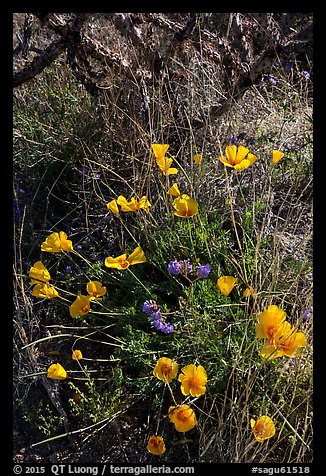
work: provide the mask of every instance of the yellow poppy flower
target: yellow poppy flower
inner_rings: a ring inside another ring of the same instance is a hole
[[[146,196],[143,196],[138,202],[133,196],[129,202],[125,197],[121,196],[119,196],[117,200],[117,204],[121,206],[121,210],[124,212],[129,212],[136,211],[140,209],[144,209],[147,213],[149,212],[149,208],[151,205]]]
[[[90,297],[88,296],[82,295],[78,295],[76,299],[71,305],[69,309],[70,309],[70,313],[71,317],[75,318],[86,315],[90,310]]]
[[[52,379],[63,380],[67,378],[68,376],[67,372],[66,371],[59,363],[51,364],[47,371],[47,377]]]
[[[30,283],[31,284],[36,284],[40,283],[40,281],[44,283],[48,282],[51,278],[49,271],[46,268],[41,261],[37,261],[30,269],[29,271],[29,275],[32,279]]]
[[[121,255],[115,258],[111,257],[106,258],[104,263],[106,267],[118,269],[122,270],[127,268],[132,265],[143,263],[147,261],[145,255],[143,251],[140,247],[137,247],[127,258],[127,254]]]
[[[152,149],[156,160],[159,160],[164,157],[169,147],[169,145],[167,144],[152,144]]]
[[[177,183],[174,183],[169,189],[166,193],[176,197],[179,197],[181,194],[179,189]]]
[[[232,276],[221,276],[217,281],[217,285],[224,296],[228,296],[231,292],[235,286],[237,282],[237,278],[236,278]]]
[[[226,146],[225,152],[226,156],[220,156],[219,159],[226,166],[234,168],[236,171],[240,172],[244,170],[253,164],[257,160],[257,156],[251,154],[247,148],[242,145],[238,147],[236,145]]]
[[[89,281],[87,284],[86,289],[89,295],[90,295],[89,299],[92,300],[101,300],[104,295],[106,294],[107,290],[105,286],[102,286],[102,283],[98,281]]]
[[[290,334],[286,339],[278,344],[276,342],[276,345],[282,349],[284,355],[291,358],[296,357],[301,353],[302,348],[306,347],[307,345],[307,340],[305,335],[303,332],[299,332],[295,330],[295,331]]]
[[[284,157],[284,153],[280,151],[276,150],[273,150],[272,163],[277,163]]]
[[[41,245],[41,250],[47,252],[59,252],[66,251],[68,252],[73,250],[73,248],[72,241],[67,239],[67,235],[65,232],[61,231],[59,233],[55,232],[49,235],[46,239]]]
[[[280,323],[276,323],[275,328],[272,324],[266,331],[266,333],[269,337],[264,340],[264,345],[259,354],[262,357],[268,359],[272,359],[283,356],[283,352],[282,348],[280,344],[293,332],[293,330],[289,322],[285,321]]]
[[[119,214],[119,210],[117,202],[115,199],[114,199],[107,203],[107,207],[114,215]]]
[[[201,164],[203,159],[202,154],[195,154],[197,155],[193,155],[195,156],[193,157],[196,164],[198,167]]]
[[[284,311],[275,305],[271,305],[258,315],[258,322],[255,327],[256,337],[259,338],[271,339],[274,335],[278,328],[286,319],[286,315]]]
[[[243,297],[249,297],[249,296],[253,297],[255,296],[255,292],[252,286],[248,286],[243,292]]]
[[[170,406],[168,411],[169,419],[175,426],[176,431],[183,432],[189,431],[196,426],[196,416],[194,410],[188,405],[184,404],[177,407],[173,406]]]
[[[44,299],[51,299],[56,297],[59,295],[57,290],[52,286],[46,283],[42,284],[40,283],[35,285],[32,292],[32,296],[38,297]]]
[[[193,397],[198,397],[202,395],[206,392],[207,375],[203,366],[199,365],[198,367],[192,364],[186,366],[181,369],[182,374],[179,375],[178,379],[181,384],[181,391],[183,395],[189,395],[189,394]]]
[[[250,420],[250,424],[255,438],[258,442],[261,442],[274,436],[276,431],[274,422],[272,421],[270,417],[266,416],[261,416],[257,422],[253,419]]]
[[[82,353],[80,350],[74,350],[72,353],[72,359],[75,360],[81,360],[83,358]]]
[[[153,371],[153,375],[164,382],[170,383],[176,376],[178,371],[178,363],[174,361],[173,361],[169,358],[163,357],[159,359],[158,360]]]
[[[307,341],[305,334],[303,332],[299,332],[294,328],[287,322],[283,322],[278,328],[274,334],[272,339],[267,339],[259,355],[270,360],[279,357],[286,356],[292,358],[296,357],[300,354],[303,347],[306,347]]]
[[[146,449],[151,453],[155,455],[159,455],[163,454],[166,450],[163,438],[160,436],[153,435],[149,438]]]
[[[198,202],[194,199],[185,194],[184,194],[174,200],[173,205],[175,209],[174,215],[184,218],[188,218],[192,217],[198,213]]]
[[[147,214],[149,212],[149,208],[151,205],[146,196],[142,196],[138,203],[139,210],[140,209],[144,209]]]
[[[160,169],[163,173],[164,175],[168,175],[177,174],[178,172],[179,171],[175,168],[171,168],[171,165],[173,161],[173,159],[165,157],[163,157],[161,158],[156,160],[156,162]]]

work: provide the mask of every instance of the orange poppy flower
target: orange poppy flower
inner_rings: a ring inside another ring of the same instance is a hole
[[[259,321],[256,325],[255,329],[256,333],[256,337],[259,338],[271,339],[277,330],[280,325],[285,321],[286,315],[284,311],[275,305],[271,305],[257,316]]]
[[[61,231],[59,233],[55,232],[49,235],[46,239],[41,245],[41,250],[47,252],[59,252],[66,251],[68,252],[73,250],[73,248],[72,241],[67,239],[67,235],[65,232]]]
[[[72,353],[72,359],[75,360],[81,360],[83,358],[82,353],[80,350],[74,350]]]
[[[105,286],[102,286],[102,283],[98,281],[89,281],[87,284],[86,289],[89,295],[90,300],[101,300],[104,295],[106,294],[107,290]]]
[[[280,151],[276,150],[273,150],[272,163],[277,163],[284,157],[284,153]]]
[[[111,257],[106,258],[104,263],[106,267],[113,268],[121,270],[126,269],[132,265],[143,263],[147,261],[145,255],[143,251],[140,247],[137,247],[127,258],[127,254],[121,255],[115,258]]]
[[[41,261],[38,261],[30,268],[29,273],[30,278],[32,278],[30,284],[38,284],[41,282],[45,283],[51,280],[51,277],[49,272],[46,267],[45,267]]]
[[[181,195],[177,183],[174,183],[169,189],[167,192],[167,194],[169,194],[173,196],[178,197]]]
[[[234,168],[236,171],[240,172],[244,170],[253,164],[257,159],[257,157],[249,152],[249,149],[241,145],[238,147],[235,145],[231,145],[226,147],[225,152],[226,156],[220,156],[219,159],[223,164],[229,167]]]
[[[237,282],[237,278],[232,276],[221,276],[217,281],[217,285],[224,296],[228,296],[231,292],[235,286]]]
[[[156,160],[159,160],[164,157],[169,147],[169,145],[167,144],[152,144],[152,149]]]
[[[173,205],[175,209],[174,215],[184,218],[188,218],[192,217],[198,213],[198,202],[194,199],[185,194],[184,194],[177,198],[173,201]]]
[[[286,356],[292,358],[297,357],[301,352],[303,348],[307,346],[307,340],[305,334],[302,332],[298,332],[295,328],[291,327],[290,322],[283,322],[277,329],[274,333],[272,338],[266,340],[264,345],[259,355],[265,358],[269,359],[273,359],[279,357]]]
[[[181,369],[181,373],[178,378],[179,382],[181,382],[181,391],[183,395],[190,395],[194,397],[198,397],[202,395],[206,392],[207,375],[203,366],[199,365],[198,367],[192,364],[186,366]]]
[[[67,378],[69,376],[68,375],[65,369],[58,363],[51,364],[47,371],[47,377],[50,378],[59,380],[63,380]]]
[[[114,199],[107,203],[107,207],[112,213],[116,215],[119,214],[119,210],[117,202],[115,199]]]
[[[58,296],[58,291],[52,286],[46,283],[43,284],[39,283],[34,286],[32,293],[33,296],[38,297],[44,299],[50,299],[54,298]]]
[[[90,297],[88,296],[82,295],[78,295],[76,299],[71,305],[69,309],[70,309],[70,313],[71,317],[75,318],[83,316],[87,314],[90,310]]]
[[[262,416],[256,421],[253,419],[250,420],[250,424],[255,438],[258,442],[262,442],[274,436],[276,431],[274,422],[272,421],[270,417],[266,416]]]
[[[169,175],[176,174],[178,173],[178,169],[171,167],[173,160],[172,158],[163,157],[159,159],[155,161],[156,162],[160,169],[162,171],[164,175]]]
[[[153,371],[153,375],[164,382],[170,383],[176,376],[178,371],[178,363],[169,358],[164,357],[160,358],[159,358],[155,366]]]
[[[163,454],[166,450],[163,438],[160,436],[152,435],[149,439],[146,447],[149,452],[155,455],[159,455]]]
[[[173,406],[169,407],[168,413],[170,421],[175,424],[175,429],[180,432],[185,432],[190,430],[195,427],[197,422],[195,413],[193,409],[188,405],[184,404],[177,407]]]
[[[140,209],[144,209],[147,214],[149,212],[149,208],[151,205],[146,196],[141,197],[141,198],[138,202],[133,196],[129,202],[125,197],[121,196],[119,196],[116,202],[117,204],[121,206],[121,210],[124,212],[131,212],[136,211]]]

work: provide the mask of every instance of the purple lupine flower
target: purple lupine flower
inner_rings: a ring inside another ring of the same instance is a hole
[[[151,300],[146,300],[143,305],[142,310],[152,318],[152,323],[156,330],[160,331],[166,334],[171,333],[174,331],[174,327],[172,324],[165,322],[161,315],[159,307],[156,302],[157,301]]]
[[[144,312],[149,315],[159,310],[159,306],[157,305],[156,301],[152,300],[146,300],[143,305],[142,310]]]
[[[256,138],[252,136],[253,137],[249,137],[247,140],[248,144],[254,144],[256,142]]]
[[[76,249],[81,249],[84,247],[80,244],[77,244],[76,247]]]
[[[152,322],[156,330],[160,331],[165,334],[168,334],[173,332],[174,330],[174,326],[171,324],[167,322],[166,322],[161,318],[157,319],[156,319]]]
[[[176,275],[180,274],[181,270],[181,267],[180,262],[176,261],[171,261],[168,265],[168,270],[172,275]]]
[[[88,172],[88,168],[87,166],[83,166],[81,171],[77,172],[81,175],[83,175]]]
[[[274,76],[269,74],[267,77],[267,78],[270,82],[272,85],[276,85],[277,82]]]
[[[153,324],[157,331],[158,330],[162,330],[164,328],[164,324],[162,320],[163,319],[156,319],[158,320],[153,320]]]
[[[237,143],[239,139],[238,138],[237,136],[233,135],[231,136],[230,137],[230,142],[233,144]]]
[[[304,78],[308,80],[309,78],[310,80],[310,73],[308,71],[304,70],[303,72],[302,70],[302,76],[303,74]]]
[[[72,268],[70,267],[72,266],[66,266],[66,271],[65,269],[66,273],[70,273]]]
[[[161,314],[159,310],[158,311],[152,312],[151,317],[153,320],[154,321],[162,320]]]
[[[192,271],[192,266],[189,262],[189,260],[181,260],[179,262],[181,273],[186,274]]]
[[[308,320],[311,316],[313,311],[313,307],[309,308],[311,309],[307,309],[304,311],[303,318],[304,321]]]
[[[17,203],[14,203],[13,206],[13,210],[15,219],[17,219],[17,221],[20,217],[20,209]]]
[[[285,71],[289,71],[289,70],[293,69],[293,64],[282,59],[281,58],[280,62],[282,65]]]
[[[240,132],[237,137],[238,137],[238,140],[243,140],[246,136],[247,135],[246,132]]]
[[[210,264],[205,264],[207,265],[199,265],[197,269],[197,272],[198,278],[207,278],[210,272],[211,272],[211,268]]]
[[[174,330],[174,326],[172,324],[168,323],[166,323],[166,325],[165,323],[161,329],[160,329],[163,333],[168,334],[172,333]]]

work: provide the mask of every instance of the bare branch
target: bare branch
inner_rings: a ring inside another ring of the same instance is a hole
[[[13,86],[14,88],[21,85],[30,80],[36,76],[40,73],[47,67],[64,51],[66,46],[66,41],[61,38],[59,40],[55,40],[46,48],[40,56],[34,58],[32,62],[27,65],[21,70],[13,74]]]

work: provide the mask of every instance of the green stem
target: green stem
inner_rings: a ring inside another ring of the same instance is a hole
[[[145,289],[148,294],[150,294],[150,291],[140,280],[130,269],[131,268],[127,268],[128,270],[140,285]]]

